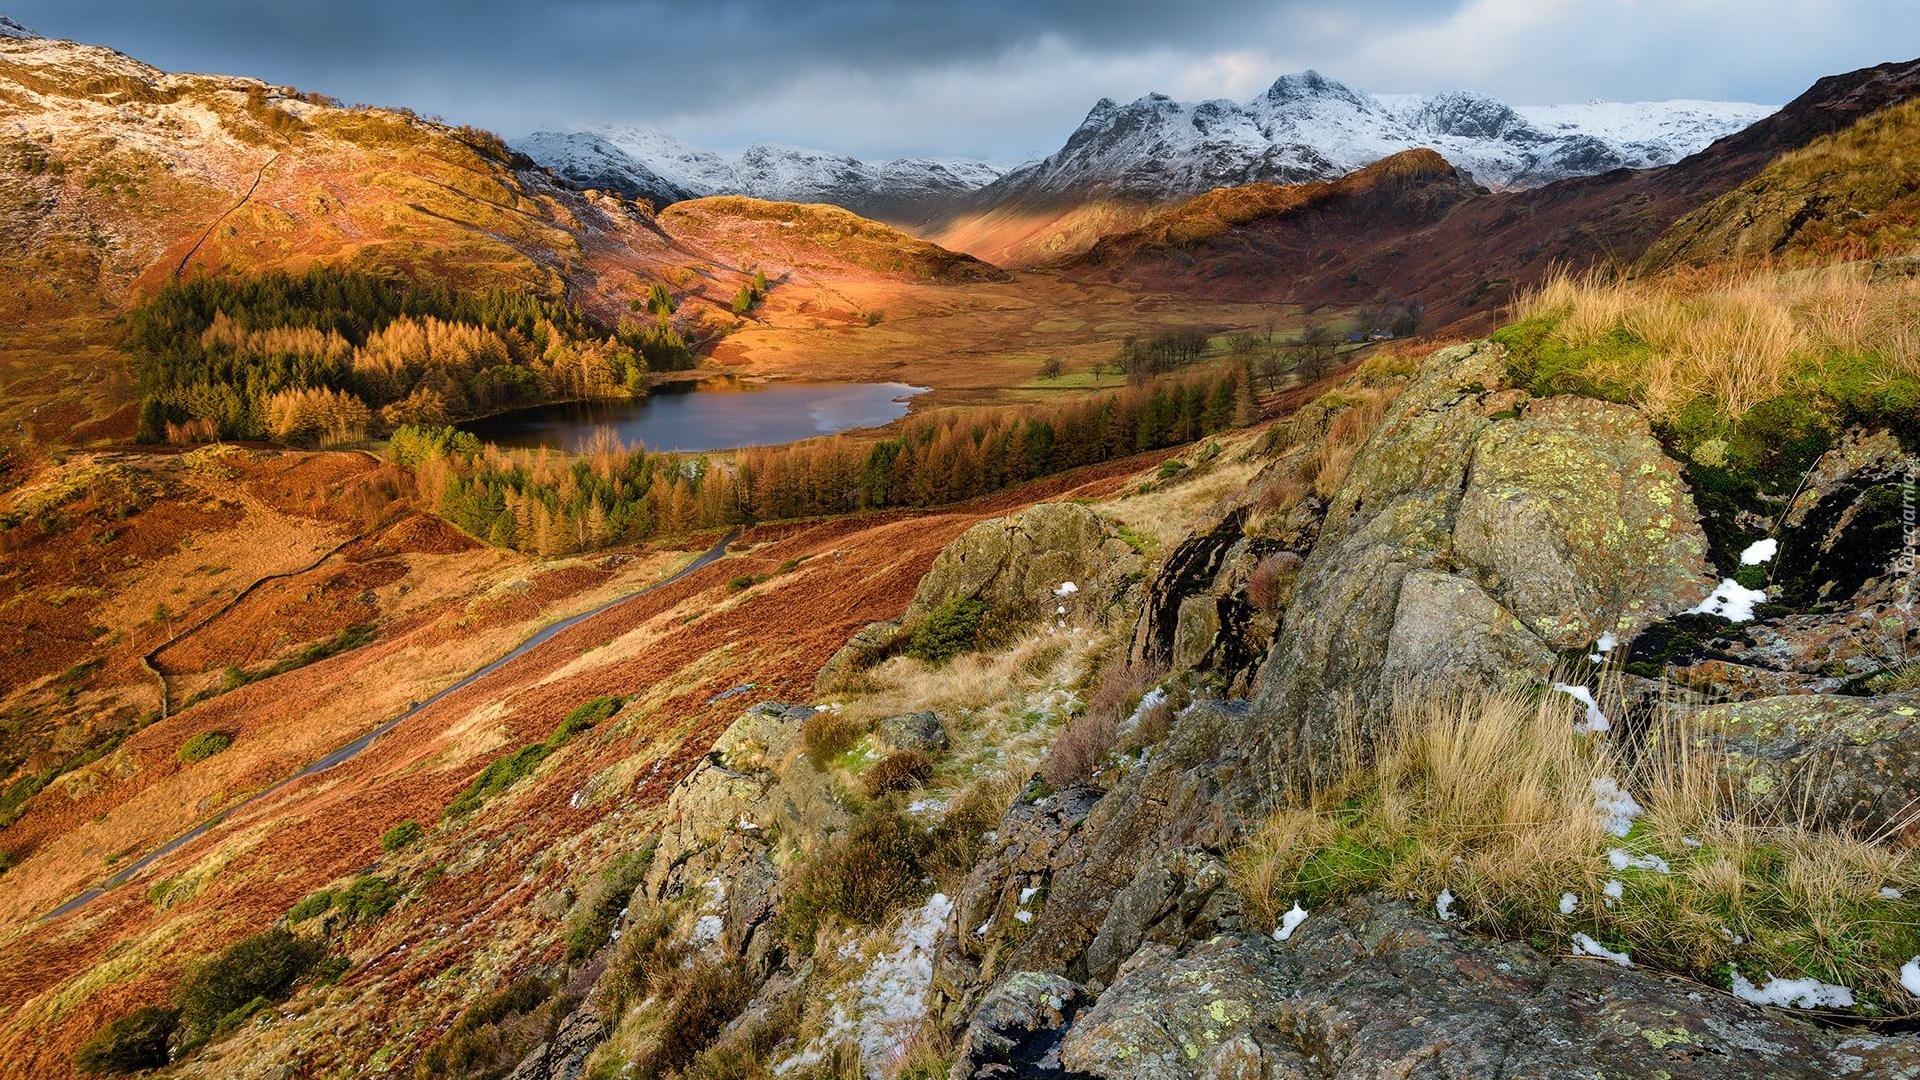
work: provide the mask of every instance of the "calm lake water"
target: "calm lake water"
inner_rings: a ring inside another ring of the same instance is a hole
[[[612,427],[623,441],[641,443],[650,450],[695,452],[784,443],[859,428],[883,425],[907,414],[907,399],[925,389],[900,383],[748,383],[714,384],[670,383],[657,387],[646,399],[568,403],[526,409],[460,425],[484,441],[506,446],[576,450],[599,427]]]

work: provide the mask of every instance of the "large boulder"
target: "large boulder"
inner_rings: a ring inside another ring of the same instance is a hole
[[[1482,342],[1441,350],[1427,359],[1422,376],[1392,405],[1335,492],[1317,542],[1306,559],[1272,653],[1261,670],[1256,701],[1266,786],[1281,790],[1336,767],[1343,747],[1371,741],[1409,688],[1439,694],[1502,688],[1547,675],[1555,650],[1589,644],[1606,631],[1620,634],[1697,603],[1711,587],[1706,540],[1676,466],[1663,455],[1641,416],[1621,406],[1573,397],[1533,401],[1507,386],[1503,349]]]
[[[1183,947],[1149,943],[1130,959],[1098,1001],[1079,1010],[1059,1047],[1064,1069],[1111,1080],[1170,1080],[1414,1076],[1824,1078],[1839,1076],[1911,1076],[1920,1070],[1920,1046],[1906,1038],[1818,1028],[1701,990],[1696,984],[1594,960],[1546,956],[1522,943],[1493,941],[1454,931],[1400,901],[1368,897],[1312,914],[1284,943],[1254,932],[1224,933]]]
[[[1064,598],[1059,593],[1067,582],[1075,586],[1067,595],[1097,597],[1143,569],[1142,557],[1122,539],[1112,525],[1085,506],[1068,503],[1039,504],[1017,514],[980,523],[966,531],[939,554],[920,585],[902,621],[909,629],[941,604],[954,599],[978,599],[1006,618],[1051,616]]]

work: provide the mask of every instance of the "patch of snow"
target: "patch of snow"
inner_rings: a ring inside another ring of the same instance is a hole
[[[1437,917],[1443,922],[1451,922],[1455,917],[1450,910],[1455,899],[1449,888],[1443,888],[1436,898],[1435,907]]]
[[[1603,893],[1610,900],[1622,899],[1624,887],[1622,882],[1617,879],[1610,879],[1603,885]]]
[[[1620,848],[1611,848],[1607,853],[1611,867],[1617,871],[1632,869],[1649,870],[1668,875],[1672,871],[1667,861],[1656,855],[1634,855]]]
[[[1883,887],[1878,890],[1878,894],[1881,898],[1889,900],[1897,900],[1903,898],[1903,893],[1898,889],[1891,887]]]
[[[1567,694],[1584,705],[1586,712],[1584,720],[1575,723],[1575,730],[1580,733],[1595,734],[1610,731],[1611,723],[1600,710],[1591,692],[1587,687],[1563,683],[1554,683],[1551,689]]]
[[[1722,924],[1718,928],[1723,937],[1731,944],[1736,945],[1745,944],[1744,936],[1736,934]]]
[[[1731,978],[1731,991],[1736,998],[1753,1004],[1796,1007],[1806,1009],[1826,1007],[1848,1008],[1855,1004],[1854,996],[1848,988],[1821,982],[1812,978],[1796,979],[1780,979],[1767,972],[1765,982],[1757,987],[1736,971]]]
[[[1595,645],[1595,651],[1599,653],[1608,653],[1614,650],[1618,644],[1617,638],[1611,630],[1603,632]]]
[[[754,822],[743,816],[737,823],[737,828],[743,831],[757,831],[760,827]]]
[[[1559,902],[1559,912],[1564,915],[1570,915],[1576,910],[1579,903],[1579,897],[1571,892],[1564,892]]]
[[[1726,578],[1704,601],[1684,613],[1717,615],[1735,623],[1749,621],[1755,617],[1754,606],[1768,599],[1765,591],[1745,588],[1732,578]]]
[[[1920,997],[1920,956],[1916,956],[1901,967],[1900,972],[1901,985],[1910,993]]]
[[[1571,938],[1575,954],[1590,956],[1606,960],[1624,967],[1633,966],[1629,954],[1609,949],[1584,933],[1574,933]]]
[[[1030,923],[1034,917],[1032,912],[1023,908],[1016,911],[1013,916],[1015,920],[1023,924]]]
[[[1072,595],[1078,592],[1079,588],[1075,582],[1071,581],[1065,581],[1053,590],[1054,594],[1059,597],[1064,597]]]
[[[1309,913],[1300,907],[1296,902],[1287,913],[1283,915],[1280,925],[1272,933],[1274,940],[1283,942],[1289,940],[1293,933],[1308,917]]]
[[[1598,777],[1591,783],[1596,800],[1596,806],[1606,832],[1618,837],[1625,837],[1631,832],[1633,821],[1644,813],[1643,807],[1612,777]]]
[[[857,978],[828,996],[827,1024],[820,1036],[799,1052],[774,1066],[779,1076],[819,1063],[828,1049],[850,1041],[858,1046],[865,1074],[877,1080],[895,1066],[912,1033],[925,1016],[932,979],[935,949],[941,932],[954,907],[946,895],[936,892],[923,907],[907,913],[892,938],[892,948],[876,958]]]
[[[703,947],[714,944],[719,940],[724,928],[724,920],[722,916],[715,914],[702,915],[697,919],[693,930],[692,939],[695,945]]]
[[[14,19],[4,16],[0,16],[0,38],[21,39],[30,39],[38,36],[32,31]]]
[[[1683,846],[1696,849],[1703,847],[1703,842],[1695,838],[1688,836],[1683,836],[1679,839]]]
[[[1020,894],[1018,903],[1023,906],[1029,903],[1033,897],[1037,895],[1041,891],[1040,887],[1024,887]]]
[[[1774,538],[1765,538],[1752,544],[1742,551],[1740,559],[1742,565],[1758,565],[1770,561],[1776,557],[1778,549],[1778,541]]]
[[[991,917],[974,930],[974,935],[980,937],[984,937],[990,929],[992,924],[992,919]]]
[[[945,808],[943,800],[933,797],[928,797],[913,801],[907,808],[908,812],[912,814],[935,813],[939,812]]]

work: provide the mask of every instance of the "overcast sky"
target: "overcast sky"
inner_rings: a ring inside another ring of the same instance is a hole
[[[1920,2],[1905,0],[1226,0],[230,0],[0,0],[0,10],[45,35],[105,44],[166,69],[241,74],[359,102],[402,105],[516,136],[534,129],[633,120],[724,151],[763,140],[872,156],[988,157],[1004,164],[1052,152],[1102,95],[1125,101],[1156,90],[1184,99],[1252,97],[1280,74],[1309,67],[1373,92],[1473,89],[1519,104],[1688,97],[1784,103],[1820,76],[1920,54]]]

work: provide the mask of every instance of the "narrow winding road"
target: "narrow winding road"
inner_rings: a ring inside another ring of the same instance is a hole
[[[76,911],[112,889],[127,882],[152,863],[200,837],[237,812],[273,794],[289,784],[327,770],[356,757],[397,725],[443,698],[475,684],[563,632],[635,598],[671,584],[723,557],[728,546],[739,536],[738,528],[725,535],[711,548],[671,576],[546,627],[493,662],[418,703],[354,741],[318,759],[300,771],[277,782],[171,840],[109,877],[101,886],[87,890],[41,917],[48,921]]]

